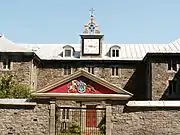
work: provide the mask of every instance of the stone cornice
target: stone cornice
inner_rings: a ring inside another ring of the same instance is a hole
[[[129,101],[126,105],[129,107],[180,107],[180,101]]]
[[[36,104],[36,102],[31,102],[27,99],[0,99],[0,105],[22,105],[31,106],[35,106]]]
[[[39,98],[54,98],[64,100],[77,100],[75,101],[82,100],[84,101],[89,100],[97,101],[102,100],[127,100],[131,97],[130,95],[116,94],[84,94],[68,93],[33,93],[33,96],[35,96]]]

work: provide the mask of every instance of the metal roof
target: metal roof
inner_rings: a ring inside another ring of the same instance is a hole
[[[103,44],[102,47],[102,58],[90,58],[93,60],[142,60],[148,52],[149,53],[180,53],[180,39],[168,44]],[[23,46],[29,48],[35,52],[41,59],[50,60],[74,60],[84,60],[88,58],[86,58],[80,57],[81,49],[81,45],[79,44],[20,44]],[[61,54],[63,51],[63,47],[66,45],[68,45],[73,47],[75,51],[74,54],[75,54],[74,57],[70,58],[60,56],[60,52]],[[109,52],[111,47],[113,47],[114,46],[119,46],[120,48],[120,57],[113,58],[108,55]]]
[[[30,49],[24,47],[14,43],[6,38],[6,36],[5,38],[3,34],[1,37],[0,35],[0,52],[33,52],[31,51],[30,50]]]
[[[49,60],[84,60],[88,59],[89,61],[89,58],[86,58],[80,57],[81,53],[81,44],[16,44],[12,42],[3,36],[1,37],[0,38],[0,51],[3,52],[24,52],[31,51],[35,53],[40,59]],[[92,60],[140,60],[138,61],[143,60],[147,53],[180,53],[180,39],[177,40],[171,43],[165,44],[103,44],[102,47],[102,57],[100,58],[90,58]],[[61,55],[59,55],[63,52],[64,48],[62,47],[67,46],[65,45],[72,46],[74,49],[74,56],[69,58],[68,57],[64,57]],[[112,46],[119,46],[120,48],[120,57],[110,57],[109,54],[110,48],[114,47]]]

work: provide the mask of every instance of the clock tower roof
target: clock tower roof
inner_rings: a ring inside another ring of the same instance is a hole
[[[95,18],[93,14],[94,9],[93,11],[93,9],[89,10],[91,11],[90,19],[89,19],[88,23],[84,25],[84,28],[83,35],[101,35],[99,28],[99,25],[96,23]]]

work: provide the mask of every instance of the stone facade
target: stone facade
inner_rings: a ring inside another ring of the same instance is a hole
[[[109,123],[105,125],[110,125],[107,127],[106,134],[108,131],[109,135],[117,135],[121,134],[126,135],[163,135],[180,134],[180,130],[179,128],[180,122],[178,118],[180,117],[180,108],[172,108],[168,107],[164,108],[160,107],[128,107],[124,105],[125,103],[117,101],[107,105],[106,107],[106,114],[109,113],[108,109],[110,109],[111,114],[106,116],[106,122]],[[2,105],[1,103],[0,110],[0,134],[3,135],[28,135],[26,134],[33,135],[35,134],[40,135],[49,135],[51,126],[50,123],[50,104],[47,100],[45,101],[37,101],[37,105],[33,106],[11,105]],[[67,106],[72,105],[72,101],[66,102],[62,101],[58,100],[60,101],[56,101],[56,105],[60,105]],[[78,106],[81,104],[73,102],[73,106]],[[56,129],[58,126],[56,122]],[[55,111],[58,112],[57,108]]]
[[[127,83],[131,77],[134,72],[135,69],[131,68],[127,69],[124,68],[120,69],[119,67],[119,76],[112,77],[111,74],[111,68],[95,67],[94,68],[94,75],[95,75],[101,78],[111,82],[116,85],[120,87],[124,88]],[[57,80],[64,78],[63,72],[63,68],[54,68],[56,69],[50,68],[41,68],[39,69],[38,70],[38,88],[42,88],[42,87],[51,83]],[[73,73],[74,72],[78,70],[83,69],[87,71],[89,70],[86,68],[80,68],[82,67],[73,69]]]
[[[49,106],[48,104],[40,103],[35,106],[36,107],[24,106],[2,106],[1,104],[0,109],[0,134],[3,135],[48,135],[49,133]]]
[[[64,68],[63,68],[66,64],[63,63],[63,64],[59,62],[49,63],[50,62],[46,63],[45,63],[39,67],[38,66],[37,73],[37,89],[39,89],[43,87],[45,87],[49,84],[56,81],[61,79],[67,76],[64,75]],[[76,68],[72,68],[72,73],[76,71],[77,70]],[[72,66],[71,64],[70,66]]]
[[[63,78],[62,74],[62,70],[64,69],[53,69],[43,68],[39,68],[38,71],[37,84],[38,84],[37,88],[39,89],[43,87],[49,85],[47,84],[51,83],[56,80],[59,79]]]
[[[161,63],[152,63],[152,99],[155,100],[160,100],[164,94],[167,89],[168,85],[168,81],[169,77],[167,70],[167,64],[163,63],[165,64]]]
[[[64,63],[60,62],[43,62],[43,64],[37,68],[37,88],[40,89],[47,86],[52,83],[65,77],[64,74],[64,70],[63,66],[69,64],[72,68],[72,73],[78,70],[83,69],[87,71],[88,71],[88,67],[94,67],[94,75],[112,83],[134,94],[134,95],[133,99],[144,100],[142,99],[147,99],[147,90],[146,92],[148,82],[146,81],[147,75],[146,63],[139,63],[141,64],[133,63],[118,63],[120,64],[112,63],[101,63],[93,62],[89,63],[85,62],[80,63],[76,62],[77,63],[71,62]],[[119,75],[117,76],[112,76],[111,74],[113,65],[117,66],[118,68]]]
[[[75,66],[72,64],[69,65],[72,66],[72,73],[78,70],[83,69],[87,71],[88,71],[88,67],[94,67],[94,75],[111,82],[116,85],[123,88],[127,83],[135,71],[136,69],[136,64],[127,64],[129,65],[121,64],[116,64],[116,66],[118,66],[119,70],[118,68],[119,75],[114,77],[112,76],[111,75],[111,66],[109,66],[109,64],[102,65],[104,64],[98,64],[97,66],[97,63],[86,64],[79,63],[81,64],[76,64],[76,66]],[[64,63],[59,63],[59,65],[56,63],[52,63],[51,67],[47,67],[49,63],[45,63],[43,66],[38,68],[38,88],[40,88],[45,85],[55,81],[55,80],[60,79],[64,77],[64,72],[63,74],[64,68],[63,70],[63,65],[67,65]]]
[[[3,55],[0,54],[1,57],[0,62],[0,73],[1,75],[4,74],[14,75],[19,83],[25,84],[31,88],[33,90],[35,90],[37,85],[37,67],[36,69],[37,64],[35,63],[38,63],[34,61],[37,61],[33,59],[32,56],[25,56],[18,54],[8,55],[3,54]],[[3,62],[4,58],[3,56],[10,57],[9,60],[11,61],[10,64],[10,69],[2,69],[3,65],[2,60]]]
[[[159,58],[155,60],[151,60],[151,78],[149,79],[151,84],[150,89],[150,90],[152,93],[152,100],[169,100],[173,99],[175,100],[179,99],[180,95],[180,91],[178,90],[180,86],[179,73],[179,64],[177,61],[177,71],[172,70],[168,70],[168,64],[171,59],[169,58]],[[177,90],[176,93],[169,94],[169,81],[171,81],[172,80],[176,80],[177,82],[176,86]]]
[[[112,108],[112,135],[117,135],[121,134],[126,135],[165,135],[180,134],[180,130],[179,128],[180,122],[178,118],[180,117],[180,112],[179,108],[174,109],[170,108],[144,108],[146,107],[140,108],[135,107],[133,108],[129,108],[119,105],[114,105]]]
[[[140,62],[135,62],[131,61],[127,62],[107,61],[68,61],[37,61],[31,57],[14,57],[11,70],[0,70],[0,74],[6,73],[16,75],[19,82],[31,86],[32,89],[38,90],[66,77],[64,74],[64,67],[68,65],[71,66],[71,74],[81,69],[88,71],[88,67],[94,67],[94,75],[118,86],[128,91],[134,95],[130,100],[176,100],[180,98],[180,90],[169,96],[169,80],[175,80],[178,82],[177,86],[178,90],[180,88],[179,73],[179,69],[176,71],[168,70],[168,60],[172,58],[160,57],[152,58],[150,57]],[[113,135],[123,134],[124,135],[151,135],[155,134],[159,135],[164,134],[180,134],[179,128],[180,123],[178,119],[180,112],[179,108],[162,108],[132,107],[128,107],[120,102],[116,102],[116,104],[111,104],[112,108],[112,114],[108,114],[106,118],[109,117],[106,122],[108,122],[107,133],[111,133]],[[23,106],[14,106],[0,105],[0,134],[4,135],[8,134],[17,135],[35,134],[40,135],[50,134],[54,135],[57,124],[55,124],[55,113],[57,109],[54,104],[49,105],[50,98],[48,102],[37,102],[37,105],[33,107]],[[56,106],[72,106],[81,107],[80,102],[56,100]],[[112,66],[118,67],[119,76],[111,76]],[[1,60],[0,64],[2,64]]]
[[[162,57],[150,58],[143,62],[132,62],[120,63],[107,61],[103,62],[93,61],[90,62],[86,61],[64,61],[66,62],[58,61],[38,61],[38,62],[30,57],[18,55],[16,57],[14,54],[11,65],[11,70],[0,70],[0,74],[9,73],[7,74],[12,74],[17,76],[18,82],[25,84],[30,85],[33,90],[37,90],[42,88],[57,80],[61,79],[67,76],[64,76],[64,66],[70,65],[72,68],[72,73],[80,69],[84,69],[84,70],[88,71],[88,67],[94,67],[94,75],[106,80],[134,94],[132,99],[141,100],[156,100],[173,99],[177,99],[180,97],[180,93],[178,90],[176,94],[168,95],[169,80],[175,80],[179,82],[177,88],[180,88],[179,77],[179,71],[174,72],[167,69],[168,67],[168,59],[172,59],[169,57]],[[112,66],[118,66],[119,75],[114,77],[111,74]],[[2,67],[2,60],[0,63],[0,67]],[[177,58],[171,58],[174,59],[179,59]]]
[[[11,56],[12,63],[11,64],[11,70],[0,70],[1,74],[7,73],[16,75],[19,82],[25,84],[30,85],[33,90],[38,90],[49,85],[49,84],[65,77],[64,72],[64,66],[70,65],[72,68],[72,73],[80,69],[84,69],[84,70],[88,71],[88,67],[94,67],[94,75],[106,80],[134,94],[132,98],[134,100],[154,100],[175,99],[179,99],[180,95],[178,90],[176,94],[168,95],[169,80],[175,80],[179,82],[177,88],[180,88],[179,77],[179,71],[174,72],[168,70],[168,60],[174,59],[178,59],[178,57],[174,58],[168,57],[163,56],[154,58],[148,57],[145,61],[141,62],[125,62],[105,61],[103,62],[95,61],[42,61],[44,60],[36,61],[32,56],[14,55],[13,53],[13,57]],[[111,75],[112,67],[117,65],[118,69],[119,75],[114,77]],[[0,62],[0,67],[2,67],[2,62]]]
[[[30,85],[30,72],[31,62],[13,62],[12,65],[12,69],[8,71],[6,70],[1,70],[0,72],[1,74],[5,74],[6,73],[11,74],[16,76],[18,80],[18,82],[25,84]]]

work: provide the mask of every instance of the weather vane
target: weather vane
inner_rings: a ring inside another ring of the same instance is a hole
[[[92,8],[89,10],[91,14],[92,17],[93,15],[95,10]]]

